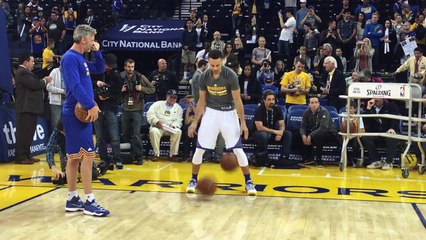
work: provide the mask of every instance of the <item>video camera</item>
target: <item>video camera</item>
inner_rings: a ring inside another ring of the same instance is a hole
[[[95,94],[96,94],[105,98],[109,97],[110,95],[110,91],[111,85],[106,83],[103,83],[103,86],[99,88],[96,88],[95,90]]]

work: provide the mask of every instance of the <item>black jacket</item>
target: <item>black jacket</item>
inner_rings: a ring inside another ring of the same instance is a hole
[[[345,106],[347,100],[339,98],[339,95],[346,95],[346,82],[345,78],[343,74],[339,69],[335,69],[330,85],[329,93],[327,96],[327,103],[329,106],[333,106],[337,108],[335,109],[340,109]],[[323,81],[326,83],[329,76],[329,72],[324,72],[323,77]]]
[[[303,116],[302,121],[300,128],[300,134],[303,135],[311,135],[311,137],[315,137],[315,135],[316,135],[328,132],[335,134],[337,134],[337,130],[335,128],[333,121],[330,116],[328,110],[320,106],[318,110],[316,112],[312,112],[309,108],[305,111]]]
[[[121,78],[120,74],[117,69],[113,69],[113,70],[105,72],[103,76],[103,81],[109,85],[108,91],[105,95],[109,97],[105,100],[100,100],[99,95],[104,95],[105,93],[100,92],[100,88],[96,86],[95,91],[95,100],[101,110],[109,110],[115,112],[117,112],[119,101],[120,103],[121,95],[121,91],[123,84],[123,78]]]
[[[248,101],[243,99],[243,104],[256,104],[260,103],[261,98],[262,94],[261,86],[260,86],[259,82],[252,77],[251,77],[248,82],[247,87],[247,94],[252,98],[249,100]],[[239,78],[240,91],[242,93],[240,94],[244,93],[244,84],[245,78],[242,74]]]
[[[368,118],[364,117],[363,120],[366,132],[386,132],[390,129],[394,129],[397,133],[399,130],[399,121],[394,119],[384,118],[378,118],[380,117],[374,118]],[[392,103],[384,102],[382,107],[379,112],[379,114],[389,114],[398,115],[399,113],[398,109],[396,105]],[[375,106],[370,109],[371,110],[365,109],[365,114],[376,114]]]
[[[15,107],[16,113],[25,113],[42,114],[44,109],[43,95],[43,91],[46,86],[44,80],[39,80],[35,74],[20,65],[17,70],[15,75],[16,87],[16,98]]]

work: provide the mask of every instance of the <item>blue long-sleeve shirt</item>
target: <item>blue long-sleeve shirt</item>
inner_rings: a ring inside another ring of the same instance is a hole
[[[377,24],[370,23],[365,26],[364,33],[364,37],[366,37],[370,39],[373,48],[374,47],[379,47],[380,45],[380,38],[384,36],[383,26],[381,24],[375,23]]]
[[[94,93],[90,74],[100,74],[105,72],[105,63],[100,51],[94,51],[94,62],[90,62],[84,59],[83,55],[78,52],[71,49],[64,54],[61,61],[61,72],[64,79],[64,84],[66,92],[66,97],[63,109],[64,113],[73,114],[76,103],[78,102],[89,110],[95,106]]]

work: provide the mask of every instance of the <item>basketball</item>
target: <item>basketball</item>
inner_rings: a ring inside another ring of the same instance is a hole
[[[238,168],[238,161],[236,155],[232,152],[227,152],[223,153],[220,161],[221,167],[224,171],[233,171]]]
[[[354,133],[358,132],[358,128],[354,121],[350,121],[350,124],[349,129],[350,133]],[[343,120],[340,126],[340,131],[343,133],[347,133],[347,120]]]
[[[215,183],[213,178],[208,176],[200,179],[197,183],[197,189],[202,193],[208,195],[212,195],[215,193],[216,189],[216,183]]]
[[[77,103],[75,107],[74,111],[76,118],[82,122],[87,123],[91,121],[87,121],[86,118],[88,115],[88,110],[84,107],[78,102]]]

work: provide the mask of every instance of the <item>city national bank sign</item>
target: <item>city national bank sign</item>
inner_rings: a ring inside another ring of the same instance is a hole
[[[180,20],[130,20],[128,21],[124,21],[105,33],[101,42],[104,49],[109,50],[120,50],[143,51],[172,51],[181,49],[181,45],[184,21]]]

